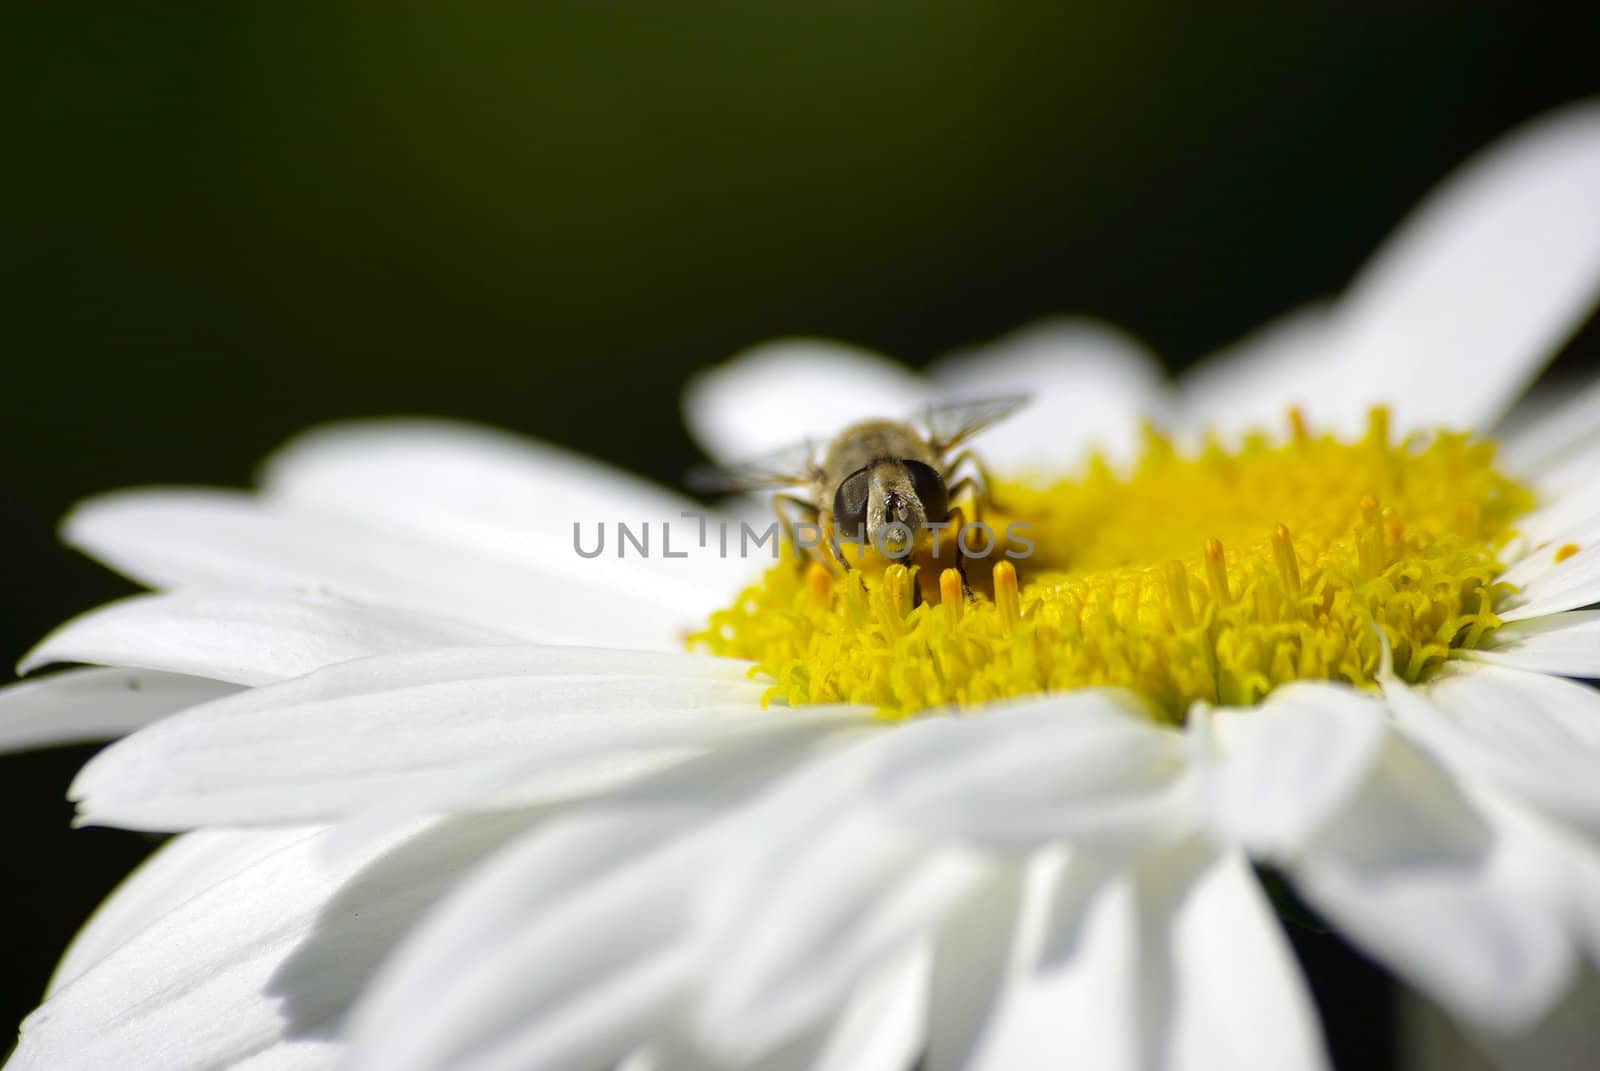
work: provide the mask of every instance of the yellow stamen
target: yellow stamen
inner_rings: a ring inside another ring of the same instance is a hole
[[[1168,599],[1174,625],[1181,630],[1193,628],[1195,624],[1195,616],[1189,596],[1188,573],[1183,563],[1176,560],[1169,560],[1165,566]]]
[[[1373,496],[1367,495],[1361,500],[1360,507],[1361,518],[1356,527],[1356,538],[1359,570],[1362,577],[1369,580],[1377,576],[1382,568],[1384,556],[1382,518],[1378,502]]]
[[[1291,596],[1298,595],[1300,591],[1300,578],[1293,544],[1288,528],[1281,523],[1274,527],[1271,536],[1273,557],[1279,579],[1283,586],[1286,594]]]
[[[812,562],[807,571],[807,587],[811,594],[820,602],[827,602],[831,599],[833,587],[833,579],[828,572],[821,564]]]
[[[1309,435],[1303,412],[1299,406],[1289,408],[1288,415],[1291,428],[1291,437],[1294,445],[1302,447],[1309,442]]]
[[[1404,544],[1405,527],[1403,522],[1395,511],[1390,508],[1384,508],[1381,513],[1386,537],[1391,548]]]
[[[874,600],[874,611],[884,631],[889,634],[898,635],[902,633],[904,619],[912,610],[915,589],[913,570],[902,564],[891,564],[885,570],[880,589],[880,597]]]
[[[1574,543],[1566,543],[1559,547],[1555,552],[1553,556],[1555,563],[1560,563],[1565,561],[1578,553],[1580,549],[1578,545]]]
[[[1008,633],[1014,632],[1021,619],[1020,596],[1016,569],[1010,561],[1003,560],[995,565],[992,575],[995,601],[1001,620]]]
[[[1390,418],[1390,412],[1387,406],[1379,405],[1371,408],[1368,413],[1368,428],[1366,441],[1370,444],[1386,450],[1391,442]]]
[[[958,570],[951,568],[942,570],[940,577],[940,588],[941,604],[951,608],[958,617],[965,601],[964,586],[963,580]]]
[[[1226,605],[1234,601],[1229,589],[1226,563],[1223,546],[1219,540],[1209,536],[1204,543],[1204,558],[1212,600],[1221,605]]]

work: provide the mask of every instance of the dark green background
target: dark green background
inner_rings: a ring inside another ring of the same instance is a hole
[[[14,657],[63,618],[127,588],[54,544],[54,520],[81,495],[131,482],[245,482],[255,460],[296,427],[333,417],[401,411],[443,412],[509,425],[671,480],[696,456],[678,423],[676,391],[687,371],[769,336],[797,332],[839,335],[918,361],[1056,310],[1096,313],[1133,328],[1177,367],[1290,305],[1339,287],[1398,216],[1459,158],[1517,121],[1600,88],[1597,22],[1460,4],[1380,16],[1347,6],[1295,13],[1086,4],[528,4],[440,16],[432,6],[151,10],[111,15],[70,7],[7,10],[0,50],[0,242],[1,464],[0,651]],[[10,840],[0,884],[0,1030],[27,1010],[74,926],[148,844],[129,833],[69,830],[62,789],[87,750],[0,759],[0,796]],[[1326,938],[1303,938],[1342,1064],[1382,1062],[1391,1021],[1377,977]],[[1600,349],[1592,326],[1563,361],[1569,371]]]

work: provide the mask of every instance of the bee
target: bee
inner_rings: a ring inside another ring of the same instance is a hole
[[[984,509],[992,504],[990,478],[974,452],[961,448],[974,436],[1012,414],[1029,400],[1029,395],[1019,394],[929,405],[908,420],[870,419],[850,425],[825,442],[811,439],[751,462],[724,468],[708,467],[690,472],[689,486],[703,492],[775,490],[774,508],[792,540],[836,576],[851,567],[841,544],[856,544],[858,562],[869,545],[891,560],[905,559],[931,541],[937,554],[941,534],[954,551],[959,569],[962,550],[958,534],[966,523],[981,521]],[[798,525],[812,525],[819,537],[812,541],[798,538]],[[804,488],[808,494],[796,494],[788,488]]]

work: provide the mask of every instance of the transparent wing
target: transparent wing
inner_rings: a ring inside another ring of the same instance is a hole
[[[686,474],[685,484],[693,491],[712,494],[766,490],[810,484],[820,478],[821,443],[808,439],[772,453],[741,463],[725,466],[707,464],[695,467]]]
[[[930,445],[942,454],[1007,417],[1032,399],[1029,393],[1016,393],[979,399],[957,400],[930,404],[918,413],[916,419],[921,422],[928,435]]]

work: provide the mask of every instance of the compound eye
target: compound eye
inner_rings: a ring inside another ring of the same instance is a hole
[[[948,516],[948,493],[944,480],[934,468],[921,462],[908,460],[903,463],[911,479],[913,488],[922,505],[925,517],[930,521],[941,522]]]
[[[867,523],[867,503],[870,483],[867,469],[863,468],[847,476],[840,484],[834,497],[833,507],[835,527],[842,539],[864,531]]]

